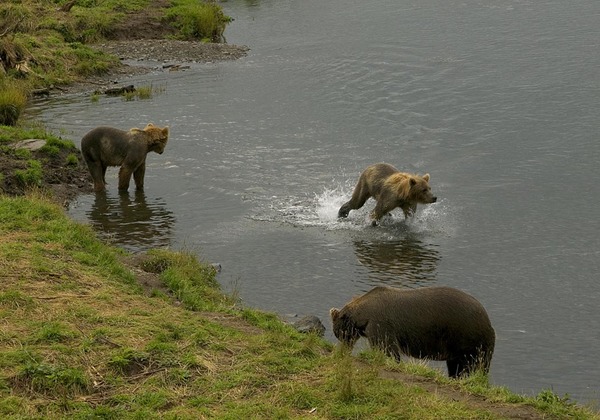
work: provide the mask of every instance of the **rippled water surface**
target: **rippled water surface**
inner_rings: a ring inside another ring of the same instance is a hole
[[[234,0],[222,4],[235,20],[226,31],[228,42],[250,46],[249,56],[234,62],[195,65],[187,72],[158,72],[132,81],[162,88],[151,100],[126,101],[103,97],[97,103],[82,95],[40,102],[31,111],[49,127],[77,141],[94,126],[140,127],[150,121],[171,127],[171,139],[164,155],[149,155],[144,194],[117,195],[116,169],[108,173],[110,188],[107,196],[84,196],[71,206],[70,215],[92,224],[132,251],[162,246],[192,250],[208,261],[222,263],[221,283],[226,290],[237,290],[246,304],[287,315],[315,314],[324,321],[333,340],[327,311],[378,284],[409,287],[439,284],[461,288],[477,297],[488,310],[498,336],[491,380],[519,392],[535,393],[547,388],[586,402],[600,398],[600,367],[596,360],[600,344],[600,224],[599,195],[600,2],[466,0],[459,3],[439,0],[350,1]],[[367,220],[373,201],[342,222],[336,220],[337,209],[349,196],[361,170],[369,164],[385,160],[406,171],[431,174],[431,184],[439,203],[420,207],[414,220],[405,223],[398,211],[379,228],[370,227]]]

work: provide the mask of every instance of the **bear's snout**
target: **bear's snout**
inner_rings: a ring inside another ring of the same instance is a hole
[[[432,201],[430,202],[435,203],[437,201],[437,197],[435,196],[433,196],[432,199]]]

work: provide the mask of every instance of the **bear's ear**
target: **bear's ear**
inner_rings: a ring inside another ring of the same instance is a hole
[[[144,129],[145,130],[151,128],[155,127],[154,126],[154,124],[152,123],[148,123]]]
[[[335,308],[331,308],[330,310],[330,314],[332,321],[334,321],[339,318],[339,313],[340,313],[339,309]]]
[[[417,181],[412,177],[410,177],[409,180],[410,185],[412,188],[415,184],[416,186]]]
[[[168,125],[166,128],[165,126],[162,130],[162,134],[166,137],[168,136],[169,132],[169,130]]]
[[[427,174],[423,175],[423,179],[427,182],[429,182],[430,178],[430,176],[428,172]]]

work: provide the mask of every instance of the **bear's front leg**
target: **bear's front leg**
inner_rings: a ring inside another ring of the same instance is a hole
[[[119,172],[119,182],[118,189],[121,191],[126,191],[128,190],[132,174],[132,173],[131,169],[130,169],[125,166],[121,166]]]
[[[372,226],[376,226],[380,222],[381,218],[388,214],[392,210],[396,207],[395,204],[391,204],[383,197],[378,200],[375,207],[371,213]]]
[[[144,186],[145,166],[145,162],[143,162],[133,173],[134,182],[135,182],[137,191],[138,190],[143,190]]]
[[[417,206],[418,205],[414,204],[403,203],[400,207],[402,208],[405,218],[406,219],[415,215],[417,207]]]

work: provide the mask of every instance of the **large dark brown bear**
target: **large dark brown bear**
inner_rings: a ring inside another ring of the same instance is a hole
[[[456,377],[467,375],[479,368],[488,373],[495,345],[495,334],[486,311],[476,299],[464,292],[453,288],[440,286],[406,290],[387,287],[376,287],[367,293],[352,300],[340,310],[333,307],[330,311],[335,336],[351,349],[360,337],[366,337],[372,347],[378,348],[399,361],[401,353],[417,358],[446,361],[449,377]]]
[[[149,123],[144,129],[134,128],[126,131],[110,127],[98,127],[90,131],[82,138],[81,145],[82,153],[93,179],[95,191],[105,191],[105,174],[108,166],[120,166],[118,190],[124,191],[128,189],[132,174],[138,190],[143,190],[146,157],[149,152],[163,153],[168,140],[168,127],[161,128]]]
[[[436,202],[437,198],[432,193],[429,185],[430,175],[426,174],[422,176],[401,172],[391,165],[384,163],[377,163],[366,168],[360,176],[350,200],[341,206],[338,213],[339,218],[346,218],[350,211],[361,208],[370,197],[374,198],[377,202],[371,216],[373,227],[377,224],[381,218],[397,207],[401,208],[406,218],[415,214],[418,203],[427,204]]]

